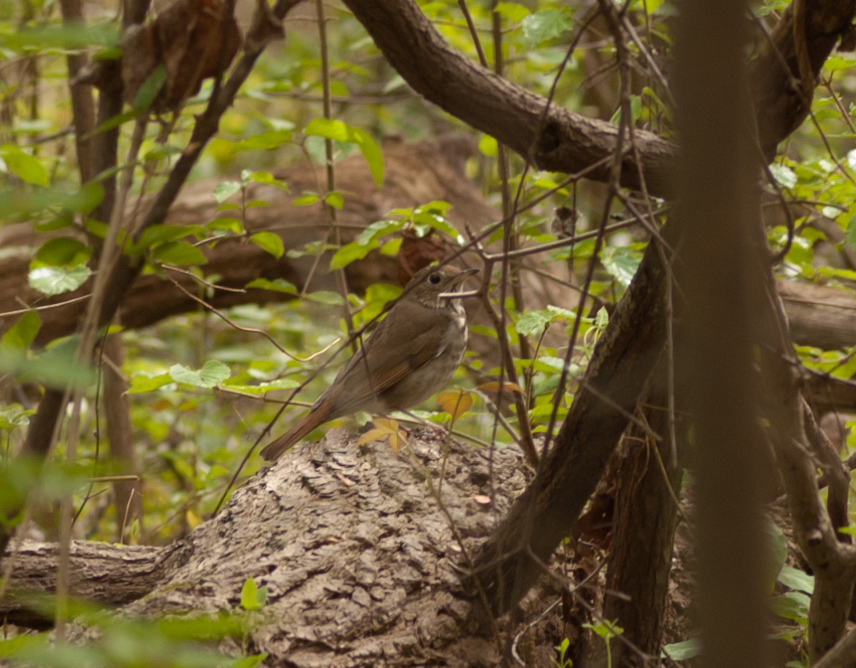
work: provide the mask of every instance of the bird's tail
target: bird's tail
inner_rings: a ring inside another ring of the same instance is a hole
[[[264,447],[259,454],[268,461],[274,461],[309,433],[328,419],[322,404],[317,410],[313,410],[303,417],[284,434]]]

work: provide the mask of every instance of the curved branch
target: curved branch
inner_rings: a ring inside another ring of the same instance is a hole
[[[541,169],[570,173],[592,170],[586,174],[594,180],[607,181],[610,175],[610,163],[594,166],[615,152],[618,142],[618,127],[608,122],[572,113],[553,103],[545,114],[546,99],[515,84],[471,61],[444,40],[412,0],[344,0],[346,4],[370,34],[387,59],[411,87],[431,102],[475,128],[492,136],[525,158],[531,156],[532,162]],[[641,170],[649,193],[661,197],[672,195],[671,170],[675,160],[676,144],[653,133],[637,130],[635,136],[641,163],[638,168],[629,152],[624,158],[621,171],[621,185],[639,189]]]

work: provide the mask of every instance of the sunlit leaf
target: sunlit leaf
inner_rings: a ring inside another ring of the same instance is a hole
[[[318,136],[342,142],[353,143],[358,146],[367,162],[371,172],[378,186],[382,185],[384,169],[382,152],[370,134],[359,128],[355,128],[347,125],[341,121],[333,119],[318,118],[310,121],[304,129],[304,133],[308,136]]]
[[[539,310],[535,311],[528,311],[522,315],[515,324],[516,331],[524,336],[533,337],[539,336],[547,326],[557,319],[556,315],[545,310]]]
[[[0,146],[0,156],[11,171],[24,181],[32,184],[46,187],[50,185],[50,180],[47,171],[40,161],[11,143]]]
[[[495,157],[498,152],[498,145],[496,139],[488,135],[483,135],[479,141],[478,147],[480,152],[484,155],[490,157]]]
[[[291,283],[282,279],[274,279],[273,281],[263,278],[259,278],[253,280],[246,284],[246,288],[254,288],[271,290],[291,294],[297,294],[297,288]]]
[[[140,376],[134,377],[127,392],[129,394],[135,394],[153,391],[175,381],[169,373],[165,373],[150,377]]]
[[[208,388],[212,388],[228,378],[231,374],[228,366],[217,360],[207,360],[201,369],[197,370],[192,370],[180,364],[173,365],[169,370],[169,374],[174,381],[197,387]]]
[[[701,655],[702,651],[701,641],[698,639],[690,639],[684,641],[668,644],[663,647],[663,651],[674,661],[681,661],[693,658]]]
[[[273,130],[260,133],[239,141],[235,146],[235,151],[263,149],[268,150],[274,149],[291,140],[293,136],[292,132],[285,130]]]
[[[269,172],[263,171],[258,171],[247,174],[247,180],[251,180],[256,182],[274,186],[284,191],[288,192],[288,186],[286,183],[275,177]]]
[[[778,581],[791,589],[811,595],[814,590],[815,580],[814,576],[808,574],[803,571],[797,569],[786,565],[782,567],[777,578]]]
[[[787,166],[778,163],[774,163],[769,166],[770,171],[778,184],[781,186],[788,188],[793,188],[797,183],[798,179],[796,173]]]
[[[0,340],[0,350],[7,349],[12,349],[20,351],[26,350],[32,343],[41,326],[41,319],[36,311],[27,311],[5,332]]]
[[[227,199],[241,190],[242,186],[241,183],[234,181],[225,181],[217,185],[214,190],[213,195],[218,204],[222,204]]]
[[[340,193],[336,192],[329,192],[325,197],[325,202],[334,208],[338,210],[342,210],[344,206],[344,199]]]
[[[280,259],[284,253],[284,247],[282,239],[277,235],[271,232],[259,232],[251,235],[250,240],[261,248],[275,257],[275,258]]]
[[[625,248],[615,248],[607,246],[602,249],[600,254],[600,258],[607,272],[625,289],[628,287],[634,276],[641,260],[641,253]]]
[[[524,18],[521,23],[525,40],[533,47],[538,46],[547,41],[554,39],[570,28],[573,22],[570,10],[566,8],[559,9],[546,9],[530,15]]]
[[[510,21],[516,23],[520,21],[530,14],[530,10],[523,5],[516,3],[504,2],[496,3],[495,11]]]
[[[247,578],[242,588],[241,595],[241,606],[246,610],[250,611],[259,610],[264,607],[267,597],[268,589],[265,587],[258,588],[253,578]]]
[[[373,240],[366,244],[362,244],[358,242],[353,242],[338,249],[331,259],[330,264],[330,269],[341,269],[354,261],[362,259],[379,245],[378,241]]]
[[[46,266],[33,269],[28,273],[28,282],[31,287],[48,296],[52,296],[75,290],[83,284],[92,273],[84,264],[70,268]]]

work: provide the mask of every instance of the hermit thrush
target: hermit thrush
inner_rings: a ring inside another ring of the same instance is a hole
[[[466,315],[460,300],[448,296],[459,291],[465,279],[479,270],[475,269],[462,270],[449,266],[429,266],[416,273],[401,296],[362,347],[343,367],[332,384],[322,395],[309,412],[283,435],[266,446],[260,453],[266,460],[275,460],[307,434],[325,422],[361,411],[380,413],[406,409],[421,403],[444,387],[462,360],[467,344]]]

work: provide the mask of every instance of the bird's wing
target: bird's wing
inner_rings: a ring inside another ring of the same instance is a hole
[[[381,322],[360,351],[354,355],[340,372],[333,387],[338,386],[335,412],[341,416],[360,410],[366,410],[366,399],[374,394],[379,394],[393,386],[407,375],[441,353],[451,315],[444,310],[438,310],[410,301],[402,301],[395,305],[386,318]],[[388,324],[409,323],[408,331],[417,333],[414,337],[405,333],[409,340],[403,341],[401,331],[395,332]],[[448,320],[444,326],[437,323],[440,317]]]

